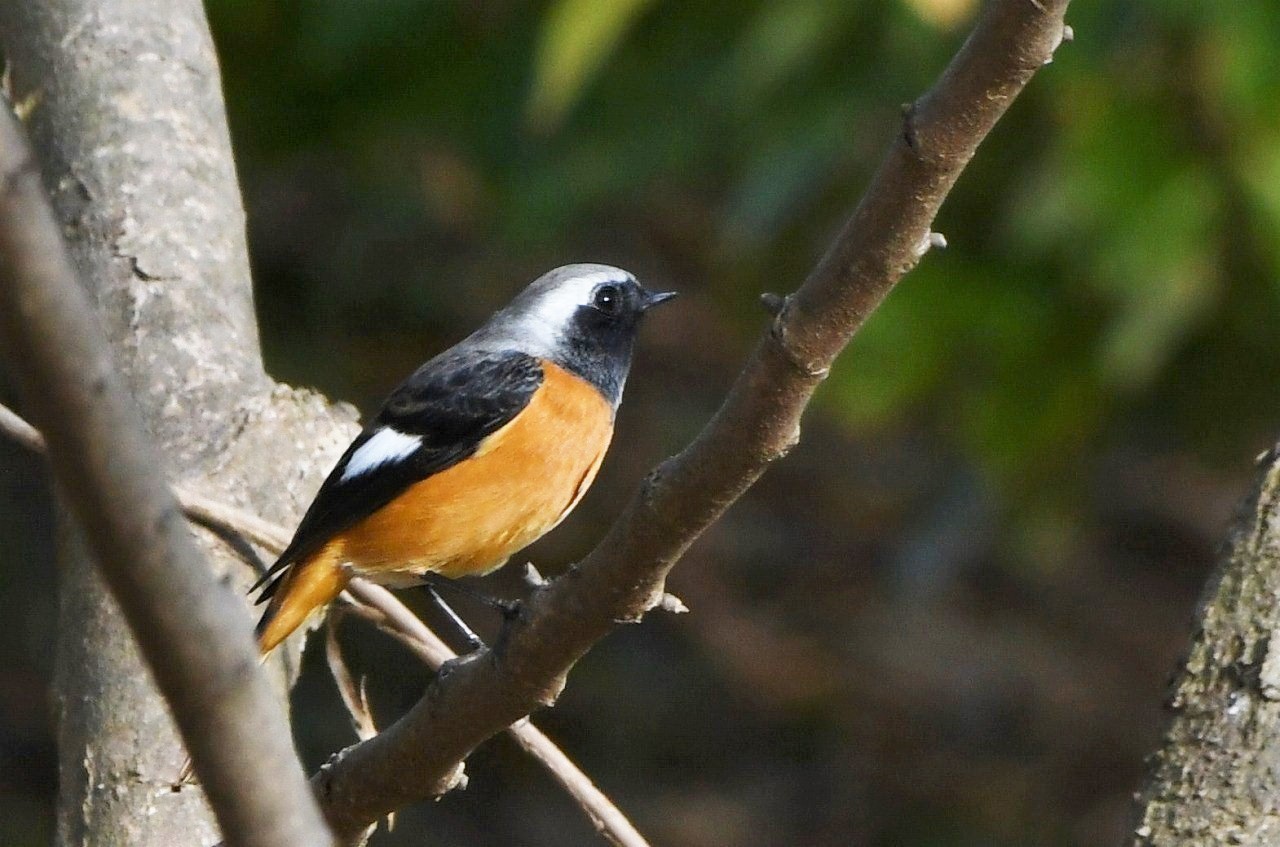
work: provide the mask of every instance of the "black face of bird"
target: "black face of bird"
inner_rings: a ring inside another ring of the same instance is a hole
[[[501,338],[522,351],[548,359],[590,381],[617,407],[630,366],[635,337],[641,318],[647,310],[674,297],[674,292],[651,293],[625,270],[601,265],[572,265],[552,270],[526,288],[476,338],[490,344]]]
[[[563,353],[558,363],[591,381],[616,405],[619,401],[631,361],[635,338],[640,320],[648,309],[675,296],[673,292],[658,293],[648,292],[632,278],[622,281],[610,281],[599,283],[591,290],[589,302],[576,308],[562,335]]]
[[[587,304],[576,307],[571,320],[573,330],[582,335],[602,335],[635,332],[640,319],[647,310],[676,296],[675,292],[654,293],[644,289],[632,277],[624,280],[601,282],[592,289]]]

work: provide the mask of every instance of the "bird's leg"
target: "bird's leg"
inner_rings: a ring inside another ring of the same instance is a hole
[[[451,606],[446,603],[440,595],[435,585],[430,582],[424,582],[424,588],[433,601],[452,623],[461,633],[472,649],[480,649],[486,646],[482,639],[478,636]]]
[[[429,573],[423,575],[423,582],[439,588],[444,588],[467,597],[480,604],[498,611],[505,618],[511,617],[519,609],[519,602],[505,600],[488,595],[467,585],[459,580],[451,579],[441,579],[435,574]]]
[[[486,646],[483,642],[452,608],[446,604],[440,596],[438,589],[447,588],[490,608],[496,609],[500,613],[505,625],[519,616],[521,605],[519,600],[506,600],[495,598],[452,579],[438,580],[431,579],[435,574],[423,574],[423,583],[433,600],[463,634],[473,648]]]

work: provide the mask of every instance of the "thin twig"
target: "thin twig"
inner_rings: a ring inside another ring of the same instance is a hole
[[[0,403],[0,429],[13,440],[30,451],[38,453],[42,455],[46,453],[47,448],[42,435],[24,419],[8,408]]]
[[[377,734],[377,729],[368,702],[364,678],[357,682],[352,675],[342,655],[341,646],[337,639],[337,628],[342,616],[341,612],[328,614],[326,623],[325,646],[326,660],[342,700],[352,720],[353,729],[359,739],[364,740]]]
[[[648,843],[622,812],[563,751],[531,722],[522,720],[507,729],[519,746],[544,765],[553,777],[577,803],[602,836],[617,847],[648,847]],[[399,641],[435,671],[458,655],[392,593],[372,583],[355,578],[340,598],[352,613],[372,623],[385,633]],[[208,527],[237,534],[276,555],[288,545],[289,534],[284,528],[247,511],[233,507],[185,487],[174,485],[173,490],[187,519]],[[40,432],[7,406],[0,404],[0,432],[33,452],[44,455],[46,447]]]

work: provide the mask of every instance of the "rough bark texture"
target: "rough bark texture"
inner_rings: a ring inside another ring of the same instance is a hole
[[[1130,843],[1136,846],[1187,847],[1194,845],[1274,845],[1280,842],[1280,451],[1277,447],[1263,457],[1263,473],[1254,495],[1245,503],[1229,535],[1218,574],[1203,600],[1191,651],[1169,702],[1173,717],[1163,745],[1154,760],[1140,821]]]
[[[240,602],[210,571],[184,522],[133,400],[116,367],[93,304],[78,279],[18,118],[6,107],[0,110],[0,350],[28,399],[35,417],[44,423],[46,448],[60,491],[159,686],[176,717],[228,843],[245,847],[287,847],[330,844],[331,838],[290,743],[287,719],[266,679],[258,670],[257,651]]]
[[[344,751],[313,779],[327,816],[339,837],[354,843],[369,823],[410,802],[447,791],[456,784],[463,759],[479,743],[558,695],[568,670],[598,640],[623,621],[637,620],[660,600],[666,574],[692,542],[798,439],[801,413],[834,360],[873,309],[927,250],[933,217],[978,146],[1034,73],[1048,62],[1067,32],[1063,20],[1068,0],[992,0],[975,29],[934,88],[906,110],[903,127],[843,232],[800,289],[785,300],[771,300],[778,312],[718,413],[689,447],[654,471],[597,548],[576,568],[538,590],[492,650],[480,650],[444,668],[427,693],[406,716],[378,736]]]
[[[27,125],[80,275],[90,287],[121,369],[176,481],[290,525],[354,430],[355,415],[312,394],[277,387],[265,376],[260,359],[244,236],[244,223],[220,93],[218,70],[202,7],[193,0],[41,0],[0,4],[0,45],[11,64],[14,100],[33,106]],[[64,526],[60,579],[61,608],[55,692],[60,755],[59,844],[211,844],[219,838],[199,789],[166,794],[160,790],[177,775],[183,755],[167,711],[139,660],[129,632],[72,530]],[[205,544],[210,560],[224,577],[246,586],[252,574],[217,544]]]

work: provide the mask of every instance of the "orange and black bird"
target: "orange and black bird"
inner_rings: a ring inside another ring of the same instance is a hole
[[[349,446],[320,489],[287,548],[256,586],[267,606],[257,628],[260,652],[265,655],[339,594],[354,575],[393,587],[413,585],[432,573],[450,577],[487,574],[561,522],[579,502],[595,478],[612,436],[614,420],[631,363],[638,326],[645,311],[675,295],[646,291],[629,272],[603,265],[578,264],[557,268],[535,280],[475,333],[428,361],[391,393],[379,413]]]

